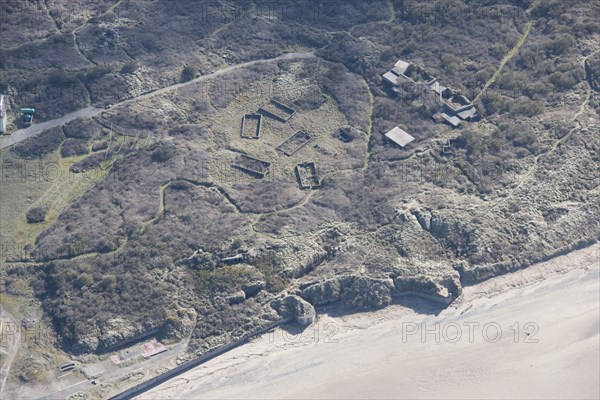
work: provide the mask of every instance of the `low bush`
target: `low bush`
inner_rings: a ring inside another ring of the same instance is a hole
[[[40,207],[36,207],[29,210],[26,215],[27,221],[30,224],[44,222],[45,220],[46,215],[47,211],[46,209]]]
[[[96,152],[97,151],[107,149],[109,145],[108,141],[99,141],[101,142],[97,142],[93,143],[92,147],[92,151]]]
[[[576,43],[575,39],[572,35],[568,34],[561,34],[546,44],[545,49],[547,54],[556,55],[560,55],[574,48]]]
[[[55,86],[62,86],[77,83],[77,78],[74,73],[70,73],[61,69],[59,69],[52,72],[49,77],[49,83]]]
[[[539,114],[543,112],[544,108],[543,103],[536,101],[532,101],[523,97],[518,99],[511,105],[510,110],[511,115],[520,115],[528,117],[532,117]]]
[[[33,137],[13,147],[12,151],[22,158],[30,159],[39,157],[45,154],[50,153],[56,150],[64,140],[63,130],[59,127],[55,127],[48,130],[35,137]]]
[[[67,138],[64,142],[61,148],[61,157],[69,157],[87,154],[89,150],[87,141],[79,139],[71,138]]]
[[[166,145],[162,145],[153,151],[152,156],[152,160],[156,162],[163,162],[167,161],[172,158],[175,154],[175,148],[172,146]]]
[[[185,66],[182,72],[181,77],[181,81],[184,82],[189,81],[195,78],[196,74],[198,73],[198,69],[194,66],[188,65],[189,66]]]
[[[105,152],[100,152],[91,155],[78,162],[74,164],[70,167],[70,171],[76,173],[85,172],[85,171],[99,167],[105,159]]]
[[[121,72],[125,74],[131,74],[135,72],[139,67],[139,65],[134,61],[130,61],[126,63],[125,63],[121,69]]]
[[[99,135],[101,128],[97,125],[93,123],[89,120],[83,119],[77,119],[68,123],[64,127],[64,133],[67,138],[88,139]]]
[[[81,75],[81,79],[86,83],[90,83],[95,81],[112,71],[112,68],[108,65],[97,65]]]

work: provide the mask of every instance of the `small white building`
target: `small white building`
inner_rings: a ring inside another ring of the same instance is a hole
[[[397,86],[401,83],[405,81],[412,81],[404,75],[410,65],[410,63],[400,60],[398,60],[392,69],[382,75],[383,79],[391,85],[393,86]]]
[[[386,137],[403,148],[411,142],[415,140],[415,138],[397,126],[396,126],[385,134]]]
[[[410,63],[407,62],[402,60],[398,60],[395,64],[395,66],[393,67],[398,68],[398,69],[400,73],[404,74],[408,68],[410,64]]]

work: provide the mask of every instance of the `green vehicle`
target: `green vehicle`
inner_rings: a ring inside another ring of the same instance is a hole
[[[21,108],[22,118],[22,124],[24,128],[31,126],[33,122],[33,116],[35,112],[35,109],[31,108]]]

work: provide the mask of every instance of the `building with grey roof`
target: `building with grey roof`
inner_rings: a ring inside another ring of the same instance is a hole
[[[444,121],[450,125],[455,128],[460,126],[461,120],[460,118],[454,115],[450,115],[444,112],[440,113],[439,112],[439,117]]]
[[[403,148],[416,139],[413,136],[409,134],[402,129],[396,126],[385,134],[386,137]]]

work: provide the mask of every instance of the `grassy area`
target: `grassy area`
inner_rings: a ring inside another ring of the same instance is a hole
[[[260,139],[256,140],[242,138],[240,134],[240,122],[243,114],[256,112],[261,105],[274,97],[280,98],[286,104],[295,107],[292,103],[303,92],[320,90],[310,80],[298,78],[302,72],[301,65],[292,64],[289,71],[277,77],[275,81],[271,78],[258,81],[239,94],[225,109],[219,110],[214,117],[215,125],[219,127],[219,132],[213,134],[212,140],[220,149],[212,159],[210,175],[223,177],[216,182],[228,187],[243,182],[253,182],[255,179],[230,168],[231,161],[235,156],[235,152],[243,152],[259,159],[271,162],[274,175],[295,183],[294,169],[297,164],[307,161],[315,161],[322,169],[337,163],[339,169],[362,165],[363,159],[356,158],[356,153],[362,153],[364,147],[360,149],[360,143],[366,143],[366,137],[357,137],[352,144],[343,143],[331,135],[339,128],[349,124],[333,99],[325,96],[327,100],[315,109],[298,110],[286,124],[263,116],[262,130]],[[307,132],[312,138],[310,142],[291,156],[286,156],[275,148],[299,130]]]
[[[54,222],[66,207],[76,198],[82,194],[94,183],[105,178],[107,171],[103,168],[87,171],[86,173],[76,174],[69,171],[71,165],[86,157],[86,155],[66,158],[60,158],[58,150],[38,160],[24,160],[16,158],[6,150],[3,150],[2,159],[5,174],[0,199],[2,210],[2,216],[0,240],[4,243],[10,243],[20,249],[28,245],[34,245],[37,236]],[[47,210],[45,221],[40,223],[32,224],[27,223],[26,214],[28,210],[35,207],[39,207]]]
[[[14,296],[6,293],[0,293],[0,305],[9,313],[15,318],[19,321],[23,316],[25,308],[24,299],[19,297]]]

